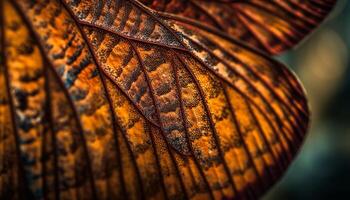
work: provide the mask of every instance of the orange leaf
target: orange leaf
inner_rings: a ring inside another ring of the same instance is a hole
[[[0,1],[1,18],[0,31],[0,199],[212,199],[232,198],[237,199],[258,198],[280,178],[294,157],[302,142],[308,125],[309,115],[306,98],[302,87],[294,75],[283,65],[260,52],[215,29],[205,27],[200,21],[192,22],[173,20],[135,0],[99,1],[79,0],[37,0]],[[241,6],[247,12],[254,8]],[[272,24],[268,27],[272,29],[279,27]],[[279,40],[278,45],[286,45]]]

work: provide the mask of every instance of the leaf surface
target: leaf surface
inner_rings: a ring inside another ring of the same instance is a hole
[[[163,17],[140,2],[131,0],[105,1],[55,1],[7,0],[0,3],[2,12],[1,34],[0,103],[0,157],[0,194],[10,195],[31,195],[37,199],[211,199],[233,198],[237,199],[258,198],[274,184],[284,172],[294,157],[305,135],[309,119],[309,114],[304,91],[295,76],[282,64],[255,50],[223,34]]]

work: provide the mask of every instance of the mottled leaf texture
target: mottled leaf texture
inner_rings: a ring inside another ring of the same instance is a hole
[[[331,10],[337,0],[140,0],[146,5],[158,11],[160,16],[179,21],[183,21],[193,24],[191,19],[201,22],[200,26],[209,26],[228,33],[237,39],[242,40],[252,46],[270,54],[278,54],[296,45],[302,39],[319,25]]]
[[[309,114],[304,92],[296,77],[283,65],[254,49],[236,41],[237,38],[251,44],[267,44],[268,52],[274,53],[292,45],[317,24],[333,5],[333,1],[299,1],[295,0],[267,1],[232,1],[233,10],[225,10],[224,1],[211,1],[195,2],[175,0],[171,1],[102,0],[1,0],[0,51],[0,199],[221,199],[257,199],[275,183],[287,168],[302,143],[309,122]],[[206,28],[205,19],[209,24],[219,20],[223,22],[232,15],[236,15],[227,27],[234,38],[212,28]],[[193,17],[200,20],[182,20],[181,15]],[[267,21],[264,26],[258,25],[261,20]],[[174,13],[168,14],[159,10]]]

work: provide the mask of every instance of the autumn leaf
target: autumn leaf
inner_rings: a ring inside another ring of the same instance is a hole
[[[214,28],[208,27],[201,17],[183,20],[182,12],[166,13],[156,5],[167,5],[168,9],[184,1],[173,0],[168,6],[165,1],[141,2],[134,0],[98,1],[19,0],[15,1],[3,0],[0,4],[1,15],[0,34],[0,199],[221,199],[225,198],[242,199],[256,199],[271,187],[283,174],[299,149],[308,127],[309,115],[306,98],[302,87],[294,75],[283,65],[257,50],[242,43],[259,39],[251,36],[247,40],[228,31],[231,36]],[[308,12],[325,16],[335,1],[309,1],[305,3],[286,0],[286,7],[291,15],[308,16],[292,22],[276,16],[287,15],[283,9],[277,9],[266,2],[266,9],[272,9],[269,15],[259,10],[256,17],[279,22],[266,25],[268,30],[293,36],[293,43],[289,45],[267,34],[269,47],[266,53],[275,53],[293,45],[302,38],[294,34],[300,28],[293,23],[320,23]],[[237,7],[250,16],[252,9],[259,9],[249,4],[237,3]],[[214,9],[223,9],[210,1],[205,2]],[[180,4],[194,13],[197,9]],[[255,21],[249,17],[248,23]]]
[[[160,0],[141,0],[144,4],[157,11],[157,14],[165,18],[191,24],[190,25],[203,27],[208,26],[230,34],[231,36],[265,52],[271,54],[278,54],[294,46],[318,26],[324,19],[334,6],[336,0],[190,0],[186,1],[180,0],[172,0],[168,1]]]

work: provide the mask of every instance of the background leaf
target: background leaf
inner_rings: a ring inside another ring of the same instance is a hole
[[[180,0],[172,0],[168,1],[160,0],[142,0],[144,4],[160,12],[159,14],[169,19],[186,22],[192,24],[191,19],[201,23],[201,25],[213,27],[217,29],[225,32],[237,39],[243,41],[252,46],[270,54],[278,54],[293,47],[318,26],[332,9],[337,0],[255,0],[190,0],[186,1]]]

